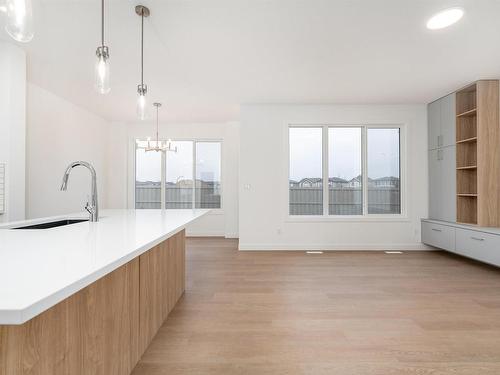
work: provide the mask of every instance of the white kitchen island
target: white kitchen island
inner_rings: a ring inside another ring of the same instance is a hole
[[[105,374],[129,374],[155,334],[184,291],[185,263],[185,226],[206,214],[210,210],[103,210],[99,222],[84,222],[48,229],[10,229],[14,227],[56,220],[58,218],[49,218],[20,223],[12,223],[0,226],[0,343],[0,374],[78,374],[82,373]],[[86,214],[64,215],[64,218],[87,218]]]

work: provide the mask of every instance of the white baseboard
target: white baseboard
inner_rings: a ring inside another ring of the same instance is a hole
[[[237,233],[232,233],[228,234],[214,231],[197,231],[189,232],[190,231],[186,232],[186,237],[221,237],[229,239],[238,239],[239,237]]]
[[[257,244],[239,243],[239,250],[244,251],[278,251],[276,250],[285,251],[303,251],[312,250],[335,251],[380,251],[389,250],[412,251],[433,251],[437,249],[426,245],[422,243],[396,244],[297,244],[293,245],[285,244]]]
[[[207,231],[208,232],[199,231],[196,231],[192,232],[186,232],[186,237],[224,237],[224,233],[217,232],[213,232]]]

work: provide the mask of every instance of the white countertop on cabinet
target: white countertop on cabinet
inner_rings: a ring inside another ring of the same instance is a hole
[[[49,229],[9,229],[12,227],[46,222],[66,218],[88,218],[88,214],[84,213],[0,225],[0,325],[22,324],[140,255],[183,229],[190,223],[211,211],[197,208],[197,210],[102,210],[98,223],[83,222]]]

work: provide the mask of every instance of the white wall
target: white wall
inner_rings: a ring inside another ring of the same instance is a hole
[[[191,236],[213,236],[238,237],[238,163],[239,141],[239,125],[235,123],[204,123],[200,124],[160,124],[160,137],[176,139],[205,139],[222,140],[223,144],[222,153],[222,169],[223,209],[201,218],[187,228],[187,234]],[[154,125],[150,123],[127,124],[113,123],[110,128],[110,138],[112,142],[108,150],[109,163],[108,168],[108,173],[110,177],[109,186],[109,208],[133,208],[134,154],[134,139],[152,136],[154,132]]]
[[[225,213],[225,238],[239,238],[239,203],[238,199],[239,193],[238,184],[239,186],[239,160],[240,134],[239,123],[228,123],[225,130],[223,156],[224,154],[223,169],[224,188],[223,186]]]
[[[409,106],[321,105],[246,105],[241,108],[240,139],[239,220],[240,250],[265,250],[286,249],[295,250],[318,249],[421,249],[426,247],[420,243],[420,218],[427,217],[428,203],[427,148],[427,130],[426,107],[422,105]],[[407,218],[383,221],[379,220],[329,221],[318,219],[314,221],[294,221],[288,218],[287,195],[288,180],[287,171],[288,156],[286,152],[286,129],[288,123],[303,124],[406,124],[406,179]]]
[[[26,57],[24,51],[13,44],[5,42],[0,42],[0,163],[6,163],[5,196],[5,213],[0,215],[0,222],[22,220],[25,216],[25,138],[26,120],[25,116],[26,68]]]
[[[63,172],[69,163],[76,160],[85,160],[91,162],[95,167],[98,177],[99,202],[101,208],[133,208],[129,201],[131,191],[129,185],[133,177],[133,153],[131,147],[134,138],[150,136],[153,130],[153,124],[133,124],[111,123],[33,84],[28,84],[27,96],[26,209],[28,218],[33,218],[82,211],[90,189],[90,176],[84,168],[76,168],[72,171],[67,191],[62,193],[59,189]],[[236,122],[222,124],[170,124],[161,126],[161,133],[171,138],[214,139],[223,141],[222,159],[223,210],[205,217],[188,227],[188,234],[196,236],[215,236],[238,237],[238,178],[239,126]]]
[[[26,169],[27,187],[27,218],[34,218],[82,211],[90,191],[90,175],[88,170],[80,167],[73,169],[70,178],[67,192],[59,191],[63,173],[69,163],[78,160],[89,161],[96,169],[98,186],[99,202],[101,208],[105,208],[107,204],[107,171],[107,150],[110,143],[109,136],[109,123],[101,118],[33,84],[28,84],[27,97],[27,152]]]

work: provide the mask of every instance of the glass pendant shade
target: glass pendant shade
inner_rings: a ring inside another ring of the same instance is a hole
[[[109,51],[109,47],[105,45],[105,5],[104,0],[101,0],[101,43],[98,47],[96,51],[96,56],[97,60],[95,64],[94,73],[94,82],[95,82],[94,86],[97,92],[101,94],[105,94],[109,93],[111,89],[110,82],[110,61],[109,63],[110,56]]]
[[[146,93],[144,92],[138,92],[137,105],[137,116],[139,120],[145,120],[147,116],[146,109],[147,100],[146,99]]]
[[[7,21],[5,28],[6,32],[14,39],[19,42],[29,42],[33,39],[34,33],[34,24],[32,8],[32,0],[6,0]]]
[[[109,55],[107,47],[102,46],[98,48],[96,55],[97,59],[95,66],[95,88],[100,94],[105,94],[109,93],[111,89],[110,84],[110,70]]]

